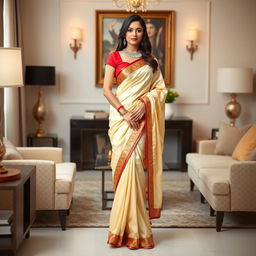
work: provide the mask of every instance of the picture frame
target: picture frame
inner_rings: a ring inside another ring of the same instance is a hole
[[[157,58],[167,87],[174,87],[174,57],[175,15],[175,11],[148,11],[144,13],[139,13],[146,23],[149,36],[152,47],[152,53]],[[96,10],[96,83],[96,87],[103,87],[105,63],[110,52],[115,51],[118,41],[118,36],[123,20],[127,17],[131,15],[131,13],[125,11],[109,10]]]

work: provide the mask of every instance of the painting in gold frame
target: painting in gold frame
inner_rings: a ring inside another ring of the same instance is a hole
[[[152,54],[157,57],[167,87],[174,87],[174,44],[175,22],[175,11],[148,11],[144,13],[139,13],[146,22],[147,30],[152,47]],[[96,87],[102,87],[103,85],[105,62],[110,52],[115,51],[118,41],[118,35],[124,19],[131,14],[125,11],[101,10],[96,10]]]

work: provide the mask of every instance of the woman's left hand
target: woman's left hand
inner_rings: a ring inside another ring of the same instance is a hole
[[[142,119],[145,113],[145,107],[143,103],[141,102],[139,106],[138,106],[134,109],[131,111],[131,120],[136,121],[138,121]]]

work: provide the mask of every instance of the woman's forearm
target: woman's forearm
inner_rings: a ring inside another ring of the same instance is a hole
[[[121,106],[119,105],[123,105],[121,103],[113,93],[111,90],[104,90],[104,95],[108,101],[113,107],[117,109],[119,107]]]

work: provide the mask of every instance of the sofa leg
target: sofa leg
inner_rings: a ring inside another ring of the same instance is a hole
[[[190,178],[190,191],[193,191],[194,189],[194,183]]]
[[[58,210],[59,216],[61,227],[63,231],[66,230],[66,222],[67,210]]]
[[[221,231],[222,223],[223,223],[224,213],[223,211],[216,211],[216,231],[219,232]]]
[[[214,216],[215,215],[215,211],[210,205],[210,216]]]
[[[204,204],[205,203],[205,199],[203,195],[203,194],[200,193],[201,197],[201,203]]]

